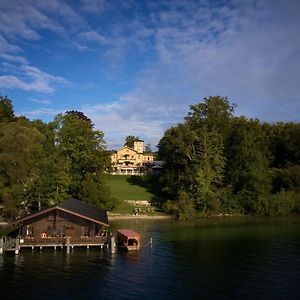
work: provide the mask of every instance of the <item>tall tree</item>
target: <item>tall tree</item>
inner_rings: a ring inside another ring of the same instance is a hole
[[[0,123],[7,123],[13,121],[15,117],[14,114],[12,103],[12,101],[6,97],[0,96]]]
[[[219,201],[220,199],[220,195],[219,188],[222,186],[224,174],[225,159],[223,151],[223,140],[221,135],[217,132],[213,130],[208,130],[208,128],[204,126],[198,135],[195,145],[195,149],[196,151],[194,167],[193,168],[195,177],[193,190],[196,197],[198,208],[205,211],[210,210],[216,210],[220,205]]]
[[[67,112],[64,116],[60,115],[56,117],[57,127],[56,143],[60,152],[69,162],[71,181],[69,193],[73,196],[86,201],[95,203],[95,196],[93,193],[97,186],[98,204],[100,205],[104,183],[103,178],[103,174],[110,164],[109,156],[105,148],[105,145],[103,132],[97,130],[93,130],[93,124],[84,118],[75,116]],[[88,188],[92,189],[93,192],[88,192]]]
[[[134,142],[139,140],[139,137],[133,136],[134,135],[130,135],[126,137],[125,141],[124,146],[129,146],[127,147],[133,148],[134,146]]]
[[[151,145],[149,142],[147,145],[146,143],[145,150],[146,153],[151,153],[152,151]]]
[[[39,163],[43,156],[43,148],[42,144],[45,137],[37,129],[31,128],[29,120],[26,127],[23,119],[6,124],[1,124],[0,129],[0,174],[2,186],[1,185],[0,196],[1,200],[12,214],[17,214],[21,204],[27,208],[26,198],[26,194],[31,184],[39,175]]]
[[[228,185],[232,187],[233,193],[243,208],[247,212],[256,212],[259,200],[264,199],[270,192],[270,174],[268,154],[268,140],[259,121],[253,120],[248,120],[243,117],[236,118],[232,127],[229,142],[231,146],[227,153],[228,158],[226,168],[226,177]]]
[[[225,138],[230,126],[230,120],[233,116],[235,105],[230,103],[227,97],[212,96],[210,97],[204,98],[204,101],[191,106],[187,116],[185,119],[187,123],[195,130],[201,130],[202,126],[206,126],[209,130],[213,129],[220,133]]]

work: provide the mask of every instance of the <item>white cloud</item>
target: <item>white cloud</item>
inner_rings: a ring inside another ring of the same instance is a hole
[[[79,34],[79,38],[82,40],[83,40],[95,43],[102,45],[106,43],[107,42],[106,38],[101,35],[95,31],[87,31]]]
[[[36,110],[24,111],[16,112],[16,115],[20,116],[23,115],[31,119],[33,119],[49,117],[53,118],[53,117],[61,112],[62,111],[51,108],[41,108]]]
[[[20,50],[22,49],[18,46],[10,43],[0,34],[0,53],[14,53],[22,51]]]
[[[47,99],[40,99],[32,98],[31,101],[38,104],[52,104],[52,101]]]
[[[7,61],[14,62],[22,63],[23,64],[27,64],[28,62],[28,60],[23,56],[16,55],[4,54],[5,53],[1,54],[0,52],[0,57]]]
[[[18,72],[22,72],[22,75],[17,76],[11,75],[6,75],[0,76],[0,87],[6,89],[15,89],[15,88],[27,91],[32,91],[44,93],[53,93],[56,86],[67,85],[70,83],[67,80],[61,77],[52,75],[44,72],[35,67],[27,65],[23,65],[18,69]]]
[[[97,126],[105,131],[111,145],[119,145],[128,134],[136,134],[156,145],[162,136],[165,129],[180,122],[187,113],[190,105],[202,101],[204,97],[212,95],[228,96],[230,101],[238,104],[237,113],[267,121],[300,121],[300,80],[300,40],[296,37],[300,36],[300,2],[292,1],[261,1],[233,2],[233,6],[223,6],[213,7],[209,4],[199,5],[199,2],[167,1],[169,8],[168,12],[156,11],[151,15],[152,29],[146,36],[144,43],[135,30],[127,41],[138,41],[145,45],[151,39],[153,43],[148,50],[155,49],[159,59],[137,74],[133,89],[120,97],[120,101],[111,110],[101,107],[107,113],[91,114]],[[149,27],[149,22],[139,23],[141,32]],[[124,24],[124,31],[120,31],[116,36],[120,37],[131,26]]]
[[[109,7],[109,2],[106,0],[83,0],[79,1],[81,2],[83,10],[89,13],[96,14],[101,14],[106,11]]]

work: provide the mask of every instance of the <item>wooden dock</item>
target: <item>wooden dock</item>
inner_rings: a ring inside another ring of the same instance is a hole
[[[23,248],[30,248],[33,250],[36,248],[41,250],[44,248],[52,248],[55,250],[58,248],[65,249],[68,254],[75,247],[85,247],[88,249],[91,247],[100,247],[101,249],[109,247],[109,243],[107,237],[85,237],[73,239],[70,237],[32,238],[24,238],[20,237],[14,238],[9,237],[5,237],[0,239],[0,254],[3,254],[5,252],[14,251],[17,255],[21,250]]]

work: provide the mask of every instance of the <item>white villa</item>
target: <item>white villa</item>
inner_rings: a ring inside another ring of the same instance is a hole
[[[116,151],[111,155],[112,169],[113,169],[112,174],[121,175],[142,175],[150,171],[154,164],[154,159],[152,153],[144,153],[144,141],[140,140],[134,142],[134,147],[132,148],[125,146],[120,149]]]

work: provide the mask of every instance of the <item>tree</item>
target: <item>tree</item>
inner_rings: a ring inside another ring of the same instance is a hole
[[[105,147],[104,135],[103,132],[97,130],[93,130],[93,124],[80,114],[76,113],[75,118],[73,113],[68,113],[63,116],[59,114],[56,119],[56,142],[58,149],[62,156],[66,158],[69,163],[69,173],[71,178],[71,182],[69,192],[70,195],[79,199],[96,204],[100,206],[102,197],[101,193],[104,189],[103,172],[109,167],[110,163],[109,155]],[[97,197],[94,193],[97,188]]]
[[[132,148],[134,147],[134,143],[135,141],[139,141],[139,137],[135,137],[135,136],[130,135],[126,137],[124,145],[125,146]]]
[[[5,123],[12,122],[14,119],[15,118],[12,104],[12,101],[6,97],[0,96],[0,123]]]
[[[149,143],[147,144],[146,144],[145,148],[145,152],[148,153],[152,153],[152,151],[151,144]]]
[[[195,143],[195,161],[193,169],[195,176],[194,185],[193,187],[194,193],[192,194],[196,195],[198,208],[204,211],[212,210],[212,211],[216,210],[220,206],[219,201],[220,197],[219,188],[222,186],[224,174],[225,159],[223,151],[223,140],[221,135],[217,132],[213,130],[209,130],[205,127],[203,127]]]
[[[0,129],[0,168],[1,186],[0,195],[1,201],[5,203],[6,208],[9,210],[9,214],[17,214],[21,204],[27,208],[26,199],[26,194],[31,185],[39,175],[39,163],[43,156],[43,148],[42,144],[45,138],[37,129],[31,128],[29,120],[26,125],[23,119],[6,124],[1,124]]]
[[[220,133],[225,139],[229,128],[230,121],[233,116],[235,105],[230,103],[226,97],[214,96],[204,98],[204,101],[190,106],[190,111],[185,119],[188,125],[195,130],[201,130],[202,126],[206,126],[209,130],[213,129]]]
[[[268,139],[258,120],[247,120],[245,117],[235,118],[231,131],[229,141],[230,147],[227,154],[226,175],[225,177],[228,185],[232,188],[233,193],[245,212],[255,213],[260,208],[256,205],[262,200],[270,193],[270,183],[271,175],[269,167],[268,150]]]

